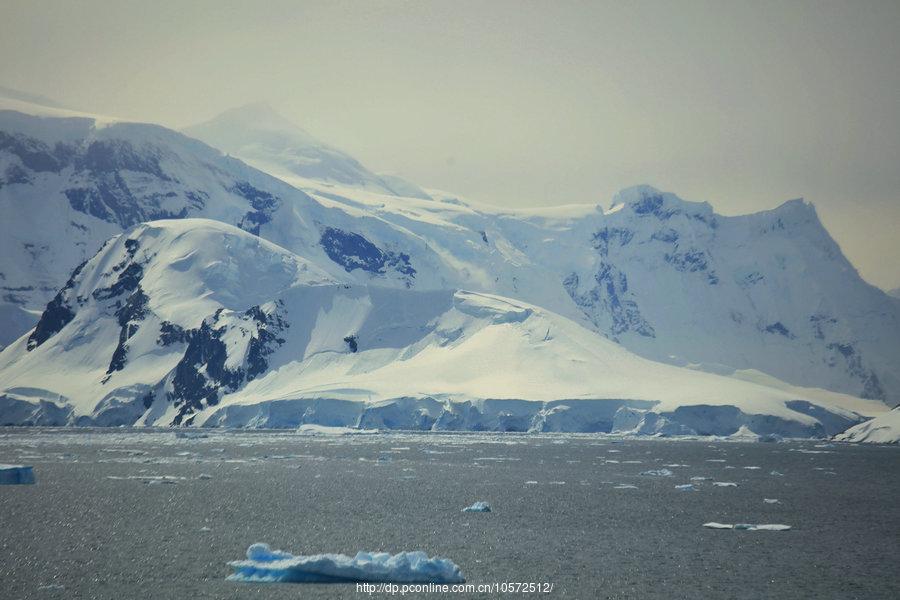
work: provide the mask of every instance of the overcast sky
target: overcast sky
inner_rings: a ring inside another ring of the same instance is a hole
[[[710,201],[721,214],[739,214],[773,207],[788,199],[802,196],[815,203],[825,224],[866,279],[885,288],[900,286],[900,1],[662,2],[425,2],[299,2],[0,0],[0,85],[44,95],[76,109],[183,127],[243,103],[265,101],[318,137],[353,154],[373,170],[397,173],[424,186],[450,190],[470,199],[506,206],[607,203],[618,188],[646,182],[689,199]]]

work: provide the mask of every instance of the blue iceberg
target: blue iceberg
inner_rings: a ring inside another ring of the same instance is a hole
[[[234,571],[227,580],[245,582],[323,583],[376,582],[417,583],[460,583],[465,581],[459,567],[447,558],[431,557],[421,551],[401,552],[396,554],[359,552],[353,557],[341,554],[293,555],[287,552],[271,549],[267,544],[257,543],[250,546],[247,551],[247,559],[229,562]]]
[[[35,479],[32,466],[0,464],[0,485],[35,484]]]

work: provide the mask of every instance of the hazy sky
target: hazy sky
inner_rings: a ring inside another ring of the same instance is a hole
[[[608,202],[617,189],[646,182],[693,200],[708,200],[720,213],[735,214],[769,208],[800,195],[815,203],[826,225],[867,280],[886,288],[900,285],[900,1],[838,3],[823,1],[513,2],[380,2],[80,1],[0,0],[0,85],[49,96],[73,108],[183,127],[245,102],[266,101],[318,137],[353,154],[373,170],[394,172],[425,186],[454,191],[471,199],[509,206]]]

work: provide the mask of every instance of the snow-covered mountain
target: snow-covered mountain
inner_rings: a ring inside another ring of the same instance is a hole
[[[27,341],[66,315],[57,296],[77,266],[92,256],[108,238],[155,219],[210,218],[273,243],[319,280],[399,305],[411,298],[453,307],[431,315],[426,324],[459,310],[453,297],[501,298],[544,318],[580,326],[577,351],[565,345],[573,360],[595,361],[587,347],[624,349],[656,361],[727,376],[724,381],[746,379],[815,404],[804,388],[816,387],[896,405],[900,399],[900,302],[863,281],[820,223],[812,205],[796,199],[770,211],[738,217],[718,216],[708,204],[689,202],[645,186],[622,191],[609,209],[589,205],[513,211],[474,205],[442,192],[430,191],[427,198],[408,197],[357,181],[346,183],[302,177],[263,160],[264,173],[201,142],[161,127],[29,106],[18,101],[0,114],[0,344],[12,344],[0,370],[0,381],[17,382],[4,397],[39,402],[20,391],[27,386],[21,371],[38,359],[12,356],[27,351]],[[269,290],[251,302],[222,303],[224,318],[241,321],[243,311],[298,293]],[[575,398],[608,399],[611,388],[585,373],[571,375],[596,386],[594,391],[551,379]],[[226,292],[213,281],[207,290],[180,302],[205,308],[186,329],[202,329],[201,321],[215,314],[202,298]],[[253,118],[214,120],[221,136],[238,121],[242,140],[255,145]],[[106,384],[90,383],[85,399],[124,376],[107,359],[101,374]],[[385,401],[394,398],[367,374],[352,384]],[[285,369],[276,389],[305,390],[300,372]],[[224,400],[214,419],[205,408],[191,422],[240,422],[223,416]],[[80,320],[118,310],[88,302]],[[671,395],[653,398],[636,383],[630,399],[662,402]],[[165,372],[135,379],[133,385],[157,386]],[[482,398],[483,388],[458,389],[456,398]],[[119,334],[138,347],[117,324],[108,354],[120,346]],[[548,403],[556,396],[529,396],[514,386],[519,398]],[[65,352],[54,359],[54,370],[78,355]],[[71,414],[90,415],[96,409],[87,401]],[[264,120],[258,129],[275,135],[277,127]],[[210,238],[178,233],[198,244]],[[57,389],[53,393],[77,399],[78,393]],[[421,393],[434,398],[442,391],[429,388]],[[153,302],[172,295],[157,289]],[[838,394],[835,406],[854,400]],[[236,389],[228,395],[237,402],[243,392]],[[225,326],[213,318],[209,331]],[[720,400],[738,408],[738,399]]]
[[[396,176],[374,174],[349,155],[318,140],[301,128],[276,112],[267,104],[258,103],[231,109],[209,121],[185,129],[184,133],[208,143],[262,170],[273,173],[301,188],[309,186],[319,188],[336,185],[394,195],[429,199],[429,195],[419,187]]]
[[[204,219],[152,221],[114,238],[77,272],[49,304],[34,330],[0,352],[0,423],[206,425],[293,427],[302,424],[414,429],[474,429],[532,431],[614,431],[730,435],[740,432],[802,436],[829,436],[886,410],[882,403],[816,390],[802,390],[752,377],[726,377],[649,361],[573,321],[527,303],[486,294],[449,290],[421,291],[360,285],[334,278],[298,255],[232,226]]]
[[[352,210],[365,210],[428,241],[428,247],[448,259],[447,280],[462,288],[488,292],[521,299],[586,323],[629,349],[648,358],[720,372],[724,369],[758,369],[794,384],[822,387],[895,404],[900,400],[900,305],[886,294],[862,280],[823,227],[812,205],[801,200],[790,201],[775,209],[745,216],[727,217],[715,214],[708,204],[683,201],[676,196],[643,186],[621,191],[608,210],[589,205],[529,211],[507,211],[471,206],[440,195],[434,203],[359,193],[340,195],[307,190],[313,198]]]
[[[337,210],[315,201],[301,191],[187,136],[155,125],[118,122],[90,116],[54,116],[41,109],[39,116],[5,109],[0,105],[0,286],[0,348],[33,327],[40,312],[77,265],[90,258],[107,238],[148,220],[194,216],[216,219],[257,234],[265,228],[265,237],[290,246],[297,254],[311,253],[331,271],[344,272],[355,259],[356,280],[365,281],[376,274],[389,286],[392,278],[406,286],[415,273],[407,255],[389,249],[398,236],[383,222]],[[376,247],[349,231],[364,232],[371,227],[379,230],[384,246]],[[358,253],[352,258],[329,260],[345,251]],[[29,108],[17,102],[16,108]]]
[[[271,153],[255,165],[300,188],[324,204],[337,203],[347,210],[363,210],[423,239],[446,260],[446,284],[523,299],[571,317],[588,319],[593,327],[645,357],[685,365],[696,365],[718,372],[723,368],[758,369],[795,384],[820,386],[898,405],[900,398],[900,308],[879,290],[863,281],[821,224],[811,204],[795,199],[774,210],[738,217],[717,216],[708,204],[688,202],[644,185],[622,191],[609,208],[579,206],[527,211],[505,211],[463,203],[451,196],[432,191],[433,203],[413,198],[391,198],[353,186],[323,185],[314,178],[298,178],[277,165]],[[267,146],[267,129],[296,128],[266,108],[240,109],[217,118],[207,141],[228,140],[228,132],[249,147]]]

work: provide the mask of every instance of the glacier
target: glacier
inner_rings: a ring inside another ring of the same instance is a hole
[[[232,561],[228,565],[235,571],[227,578],[232,581],[249,582],[318,583],[377,582],[408,583],[461,583],[465,580],[459,567],[448,559],[437,557],[431,558],[423,551],[401,552],[396,554],[359,552],[353,557],[341,554],[293,555],[284,551],[272,550],[267,544],[255,543],[248,548],[245,560]]]

